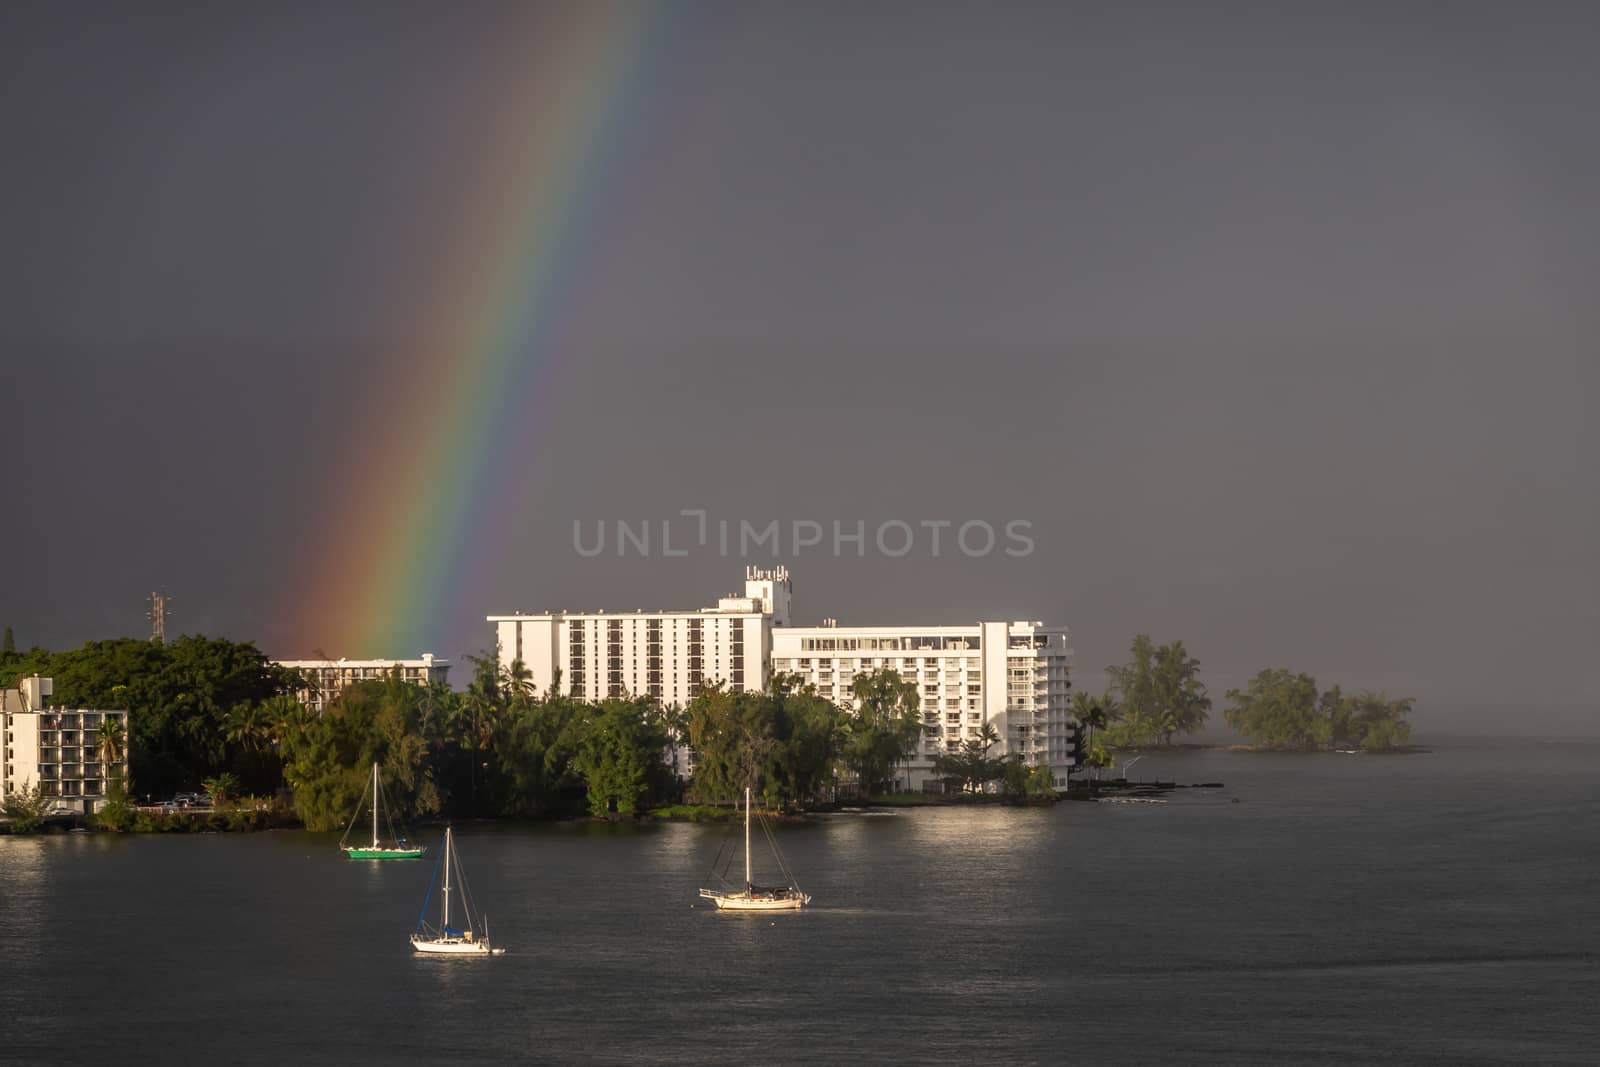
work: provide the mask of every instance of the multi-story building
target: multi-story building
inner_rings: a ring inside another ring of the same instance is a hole
[[[722,597],[715,606],[692,611],[608,614],[604,612],[491,615],[503,667],[520,659],[541,691],[555,688],[585,700],[632,694],[652,696],[667,705],[685,705],[701,683],[720,681],[737,690],[760,691],[776,671],[794,674],[843,707],[851,706],[851,682],[858,673],[890,668],[918,686],[924,731],[916,751],[902,767],[902,785],[915,789],[932,776],[933,758],[981,735],[985,725],[992,725],[1001,740],[991,755],[1019,754],[1048,768],[1057,786],[1064,788],[1072,759],[1070,748],[1068,630],[1035,622],[983,622],[959,626],[838,627],[793,627],[790,620],[791,580],[786,567],[747,570],[744,594]]]
[[[38,785],[43,796],[53,799],[55,806],[90,814],[103,807],[112,780],[127,781],[129,752],[127,711],[116,710],[61,709],[46,706],[53,690],[52,679],[35,676],[21,680],[18,689],[0,691],[0,718],[3,722],[4,758],[0,765],[0,797],[20,792]],[[120,721],[122,739],[116,750],[117,762],[109,765],[102,760],[101,724],[107,720]]]
[[[346,688],[361,681],[386,678],[398,667],[405,682],[423,686],[435,683],[446,684],[450,661],[435,658],[431,653],[424,653],[420,658],[405,660],[382,659],[366,660],[275,660],[278,665],[298,671],[307,681],[308,687],[297,694],[298,699],[309,709],[320,712]]]
[[[554,688],[559,677],[561,691],[586,701],[633,694],[653,696],[665,705],[686,705],[700,684],[719,679],[735,690],[759,691],[766,684],[773,629],[788,624],[789,584],[786,570],[749,572],[744,595],[720,597],[717,606],[685,611],[519,614],[487,617],[494,626],[503,667],[519,659],[532,674],[533,685],[540,690]]]
[[[905,766],[909,787],[916,788],[931,775],[933,759],[981,737],[986,726],[992,726],[1000,741],[991,755],[1021,754],[1031,763],[1048,766],[1055,784],[1064,789],[1072,758],[1070,750],[1072,722],[1068,716],[1070,680],[1068,630],[1030,621],[927,627],[848,627],[790,628],[774,631],[772,671],[795,674],[841,706],[851,705],[851,682],[858,673],[889,669],[918,686],[924,731],[918,750]]]

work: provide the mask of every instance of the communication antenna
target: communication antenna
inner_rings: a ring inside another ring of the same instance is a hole
[[[169,605],[172,598],[163,592],[150,592],[149,597],[150,607],[146,614],[151,623],[151,636],[150,640],[154,643],[165,643],[165,623],[170,611]]]

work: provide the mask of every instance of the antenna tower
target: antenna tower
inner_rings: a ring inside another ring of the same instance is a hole
[[[169,605],[172,598],[163,592],[150,592],[149,597],[150,606],[147,612],[147,616],[151,623],[151,641],[155,643],[165,643],[165,624],[170,611]]]

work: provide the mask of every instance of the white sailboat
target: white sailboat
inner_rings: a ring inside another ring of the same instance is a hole
[[[752,804],[751,790],[747,787],[745,791],[745,881],[743,891],[727,892],[702,888],[699,892],[700,897],[712,900],[719,910],[740,911],[781,911],[798,910],[810,902],[811,897],[800,890],[785,865],[770,832],[763,821],[763,827],[780,867],[789,881],[784,886],[759,886],[753,881],[750,839]]]
[[[425,920],[429,900],[425,899],[423,913],[410,939],[413,948],[418,953],[481,957],[505,955],[506,949],[492,946],[488,934],[487,917],[479,913],[484,928],[480,937],[474,930],[472,900],[453,845],[453,829],[446,827],[444,852],[439,864],[443,872],[440,921],[437,927],[430,926]],[[458,912],[464,925],[459,929],[451,925],[451,892],[460,893]],[[451,879],[452,871],[457,877],[454,885]],[[431,899],[433,885],[430,880],[429,895]]]

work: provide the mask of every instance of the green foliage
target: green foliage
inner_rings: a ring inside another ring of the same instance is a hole
[[[528,818],[573,812],[584,793],[584,782],[573,766],[575,733],[572,725],[586,707],[568,698],[552,695],[542,700],[523,695],[511,700],[492,743],[490,767],[496,771],[491,786],[501,813]]]
[[[778,705],[759,694],[729,692],[721,683],[704,687],[689,704],[685,720],[688,740],[695,753],[694,796],[701,801],[734,801],[749,787],[764,796],[775,788],[778,780],[777,763],[782,747]]]
[[[1107,667],[1111,690],[1120,700],[1120,721],[1109,729],[1112,743],[1119,746],[1131,745],[1170,744],[1176,734],[1193,732],[1204,726],[1212,703],[1205,686],[1198,680],[1200,661],[1189,654],[1181,641],[1156,647],[1147,634],[1138,634],[1131,645],[1129,663]]]
[[[585,783],[590,814],[634,814],[651,799],[665,798],[671,790],[670,773],[662,757],[669,742],[663,718],[653,700],[612,698],[598,705],[587,705],[570,721],[572,766]]]
[[[1001,759],[1002,794],[1013,801],[1040,799],[1055,799],[1057,795],[1048,767],[1028,763],[1022,755],[1014,754]]]
[[[1091,769],[1091,773],[1113,765],[1114,757],[1102,742],[1108,730],[1122,713],[1122,708],[1110,693],[1095,697],[1082,689],[1073,693],[1070,714],[1085,730],[1083,764]]]
[[[92,817],[93,824],[100,829],[116,831],[125,831],[131,828],[135,821],[135,809],[128,802],[125,791],[119,782],[114,781],[108,789],[106,801]]]
[[[16,651],[13,631],[11,625],[6,625],[4,629],[3,639],[0,639],[0,653],[12,654]]]
[[[45,796],[38,784],[31,784],[7,795],[1,807],[10,823],[13,833],[26,834],[37,832],[43,825],[46,817],[54,804],[54,798]]]
[[[1324,746],[1328,739],[1325,719],[1318,715],[1318,694],[1315,680],[1309,675],[1279,668],[1261,671],[1251,679],[1244,690],[1228,690],[1227,697],[1232,703],[1225,713],[1225,721],[1235,729],[1258,742],[1276,748],[1311,749]]]
[[[1024,797],[1030,800],[1055,800],[1059,797],[1049,766],[1035,764],[1029,768],[1024,785]]]
[[[1005,760],[991,759],[989,753],[993,746],[999,743],[1000,737],[991,723],[985,723],[979,737],[963,741],[958,751],[940,755],[934,759],[934,768],[937,773],[959,783],[963,791],[976,793],[982,791],[985,784],[1000,778],[1005,774]]]
[[[103,724],[97,744],[102,761],[114,768],[126,752],[147,797],[205,785],[220,809],[210,814],[140,812],[127,805],[119,775],[108,771],[107,786],[119,796],[96,820],[98,825],[173,832],[280,824],[290,816],[260,803],[222,811],[227,800],[247,795],[292,794],[294,811],[310,830],[342,830],[360,805],[374,760],[381,764],[386,800],[397,819],[438,812],[459,816],[549,817],[582,813],[638,813],[680,800],[683,789],[662,757],[676,745],[691,744],[698,760],[691,793],[702,801],[732,803],[750,786],[772,808],[803,806],[829,793],[844,768],[854,774],[866,796],[892,789],[895,768],[919,740],[922,732],[918,688],[890,670],[856,676],[851,708],[840,708],[793,675],[776,675],[763,692],[731,692],[719,684],[701,690],[686,709],[667,709],[648,698],[620,697],[591,704],[552,692],[537,694],[525,664],[502,666],[496,653],[470,657],[474,674],[465,692],[406,683],[399,674],[350,686],[319,716],[291,696],[305,685],[296,674],[273,666],[250,645],[183,636],[166,645],[134,640],[95,642],[71,653],[0,653],[0,682],[36,672],[56,677],[56,703],[128,710],[125,730],[113,719]],[[974,789],[1007,773],[987,752],[999,739],[991,732],[956,754],[971,764],[946,768]],[[1024,767],[1013,784],[1022,793],[1036,788]]]
[[[238,796],[241,790],[239,777],[229,772],[224,773],[208,779],[203,783],[203,788],[211,797],[214,805],[220,809],[230,799]]]
[[[358,807],[374,762],[381,762],[383,787],[396,817],[439,811],[440,799],[432,777],[430,747],[421,730],[425,690],[404,681],[397,670],[388,679],[363,681],[344,690],[325,710],[323,714],[289,730],[281,743],[286,779],[293,790],[297,810],[309,830],[330,830],[346,826]]]
[[[839,756],[850,721],[847,713],[793,675],[778,675],[768,686],[766,699],[774,705],[783,741],[776,770],[780,787],[776,799],[789,804],[804,804],[836,781]]]
[[[1347,740],[1368,751],[1380,751],[1407,746],[1410,740],[1410,725],[1404,720],[1413,708],[1414,698],[1389,699],[1386,693],[1364,691],[1355,697],[1347,699]]]
[[[864,793],[870,794],[884,791],[892,785],[894,767],[911,751],[921,736],[920,698],[916,684],[903,680],[893,669],[857,674],[852,684],[853,713],[847,722],[842,754],[845,765],[856,774]]]
[[[653,818],[678,821],[686,820],[692,822],[720,822],[733,821],[742,817],[739,809],[719,806],[678,804],[656,808],[649,811],[648,815]]]
[[[1017,799],[1025,795],[1028,767],[1019,753],[1002,759],[1001,793],[1008,798]]]
[[[119,717],[108,714],[103,716],[99,725],[96,745],[98,758],[104,766],[106,778],[110,783],[108,790],[122,791],[122,764],[126,751],[126,732],[123,720]]]
[[[703,802],[735,802],[749,786],[771,807],[805,803],[835,779],[835,766],[848,731],[854,724],[849,716],[792,675],[778,674],[762,693],[730,692],[719,684],[702,689],[684,712],[680,728],[696,755],[694,795]]]
[[[1368,691],[1347,698],[1337,685],[1319,694],[1313,677],[1276,668],[1261,671],[1242,689],[1229,690],[1227,696],[1231,704],[1224,715],[1228,724],[1255,742],[1271,748],[1307,750],[1354,746],[1376,751],[1405,746],[1409,740],[1409,724],[1404,721],[1415,703],[1410,697],[1391,701],[1386,694]]]
[[[100,709],[128,709],[130,735],[124,740],[132,756],[132,776],[157,796],[197,785],[201,780],[231,768],[224,721],[231,708],[259,703],[292,689],[294,674],[271,663],[254,645],[195,635],[179,637],[163,645],[133,638],[91,642],[77,650],[52,653],[36,648],[21,656],[5,656],[0,667],[0,684],[14,685],[17,677],[38,673],[54,678],[54,705]]]

